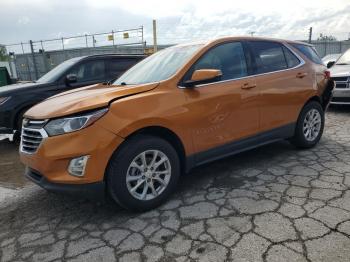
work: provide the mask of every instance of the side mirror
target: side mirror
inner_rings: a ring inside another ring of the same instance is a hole
[[[327,63],[327,68],[331,68],[335,63],[335,61],[331,61]]]
[[[200,69],[194,71],[190,80],[184,82],[183,85],[186,87],[191,88],[195,86],[200,84],[204,84],[213,82],[220,81],[222,76],[222,74],[221,70],[213,69]]]
[[[65,81],[66,79],[66,84],[69,85],[73,83],[76,83],[78,79],[77,80],[77,75],[75,74],[69,74],[67,75]]]

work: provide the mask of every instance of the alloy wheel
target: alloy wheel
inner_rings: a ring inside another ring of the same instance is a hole
[[[171,176],[171,166],[169,158],[162,152],[158,150],[148,150],[141,153],[134,158],[130,164],[127,171],[126,180],[127,187],[130,194],[136,199],[145,201],[154,199],[160,195],[167,187],[169,183]]]
[[[303,133],[306,140],[310,142],[314,141],[318,136],[320,132],[322,123],[322,120],[321,115],[318,110],[314,109],[311,109],[306,115],[304,119],[303,126]]]

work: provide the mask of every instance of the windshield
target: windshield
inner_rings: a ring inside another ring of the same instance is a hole
[[[127,71],[116,80],[113,84],[118,85],[128,85],[143,84],[147,83],[158,82],[167,79],[176,73],[179,69],[182,66],[186,63],[188,59],[194,55],[194,53],[203,45],[198,44],[194,45],[177,46],[171,47],[158,52],[143,60],[137,64]]]
[[[336,62],[337,65],[350,65],[350,49],[348,49]]]
[[[81,59],[79,58],[72,58],[74,59],[70,59],[60,64],[44,75],[35,82],[44,83],[50,83],[56,81],[62,74],[63,73],[79,60]]]

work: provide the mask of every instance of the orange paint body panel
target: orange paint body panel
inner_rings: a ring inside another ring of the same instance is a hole
[[[111,156],[129,136],[145,128],[160,127],[168,130],[175,134],[181,142],[186,157],[209,150],[296,122],[303,107],[310,98],[321,97],[328,83],[322,74],[324,67],[314,65],[290,46],[288,41],[274,40],[288,47],[300,56],[305,63],[298,67],[271,73],[250,75],[240,78],[203,84],[195,88],[185,88],[179,84],[186,73],[200,57],[214,47],[222,43],[252,40],[265,40],[259,38],[229,37],[213,41],[203,45],[195,54],[168,79],[148,84],[121,86],[96,85],[55,96],[35,106],[25,113],[25,117],[36,120],[53,119],[77,114],[81,112],[101,108],[108,108],[108,112],[89,127],[71,133],[45,138],[35,154],[28,154],[21,152],[21,159],[24,164],[37,171],[50,181],[55,183],[80,184],[102,181]],[[84,177],[75,177],[69,174],[67,170],[71,158],[90,154]]]

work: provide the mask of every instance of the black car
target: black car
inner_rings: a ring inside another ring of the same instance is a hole
[[[116,78],[132,66],[144,58],[144,55],[95,55],[91,56],[78,57],[67,60],[53,69],[36,81],[27,83],[22,83],[0,87],[0,134],[11,134],[15,131],[21,129],[21,123],[23,114],[31,107],[49,97],[65,91],[84,86],[109,81]]]

